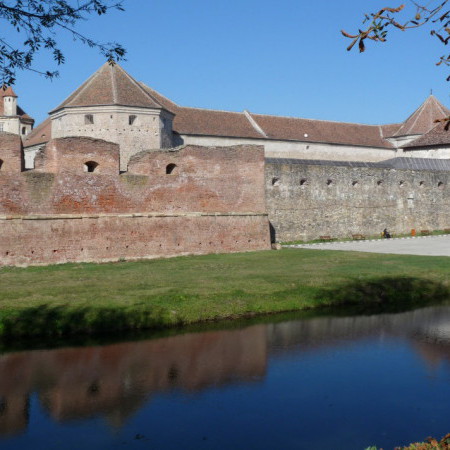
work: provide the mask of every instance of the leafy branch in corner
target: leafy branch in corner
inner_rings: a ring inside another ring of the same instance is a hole
[[[439,1],[431,0],[426,5],[410,0],[409,4],[414,9],[405,20],[401,17],[409,11],[405,4],[393,8],[389,7],[383,8],[377,12],[366,14],[363,23],[368,25],[363,30],[359,29],[357,33],[351,34],[341,29],[343,36],[352,40],[351,44],[346,48],[349,52],[357,43],[360,52],[364,52],[366,48],[365,41],[370,40],[378,42],[386,42],[390,30],[395,29],[402,31],[426,26],[430,26],[430,35],[436,37],[440,42],[446,46],[450,41],[450,11],[448,7],[449,0]],[[437,65],[445,64],[450,67],[450,53],[440,57]],[[450,82],[450,75],[446,80]]]
[[[386,42],[389,32],[393,29],[404,31],[411,29],[428,26],[430,29],[430,35],[437,38],[443,45],[447,46],[450,41],[450,17],[449,0],[440,1],[432,0],[428,1],[426,5],[410,0],[409,4],[413,9],[406,19],[402,16],[408,13],[408,9],[405,4],[395,7],[385,7],[377,12],[366,14],[363,22],[365,29],[359,29],[357,33],[351,34],[341,29],[342,36],[352,40],[347,49],[349,52],[357,43],[360,52],[364,52],[366,48],[366,40],[371,40],[377,42]],[[441,56],[436,64],[450,66],[450,53]],[[437,119],[435,122],[445,123],[446,132],[450,127],[450,116],[445,118]],[[448,76],[446,81],[450,81],[450,76]]]
[[[65,57],[58,44],[57,33],[63,31],[70,33],[74,40],[78,40],[90,47],[97,48],[104,57],[111,63],[124,59],[126,51],[121,45],[115,42],[98,42],[76,30],[76,26],[80,21],[87,20],[90,15],[95,14],[101,16],[113,9],[123,11],[123,0],[11,0],[9,1],[0,1],[0,17],[4,24],[9,24],[10,29],[6,31],[7,26],[3,27],[3,32],[7,36],[0,36],[0,85],[6,86],[14,84],[17,70],[29,70],[45,76],[50,79],[58,76],[58,70],[39,70],[34,65],[34,58],[39,51],[44,50],[50,52],[57,65],[65,63]],[[13,43],[11,29],[16,32],[22,44]]]

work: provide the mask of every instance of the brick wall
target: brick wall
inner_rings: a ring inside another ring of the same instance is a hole
[[[204,148],[191,146],[169,151],[144,152],[134,158],[127,173],[119,174],[118,145],[89,138],[62,138],[50,141],[38,157],[36,170],[13,173],[0,170],[0,265],[21,265],[78,261],[102,261],[156,257],[192,253],[228,252],[265,249],[269,247],[269,229],[264,197],[264,156],[262,147],[240,146],[229,148]],[[7,146],[0,146],[0,159],[13,160]],[[99,164],[93,172],[84,172],[87,160]]]
[[[20,173],[24,168],[24,156],[21,138],[19,135],[5,132],[0,132],[0,173],[4,174],[7,173]]]

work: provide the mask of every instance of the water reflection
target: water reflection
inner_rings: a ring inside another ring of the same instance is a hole
[[[0,357],[0,434],[13,434],[27,428],[29,397],[32,392],[37,392],[42,405],[55,420],[61,421],[88,417],[102,413],[117,427],[143,404],[152,393],[177,388],[192,391],[197,391],[213,385],[223,385],[237,379],[250,381],[265,374],[267,348],[264,325],[240,330],[190,334],[154,340],[84,348],[71,348],[43,351],[36,351],[7,354]]]
[[[400,314],[352,317],[326,317],[254,326],[237,330],[186,334],[167,338],[83,348],[69,348],[10,353],[0,356],[0,435],[7,436],[25,431],[29,420],[30,396],[36,393],[41,406],[54,421],[61,422],[100,415],[115,427],[120,427],[147,402],[152,402],[151,395],[176,389],[191,392],[238,383],[256,383],[265,379],[270,359],[325,349],[340,347],[370,338],[382,341],[389,338],[407,340],[418,356],[431,368],[450,360],[450,307],[434,307]]]

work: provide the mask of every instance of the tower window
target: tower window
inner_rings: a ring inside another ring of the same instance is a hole
[[[84,116],[85,124],[89,125],[90,124],[94,124],[94,116],[92,114],[88,114]]]
[[[173,164],[168,164],[166,167],[166,174],[172,174],[174,173],[176,168],[177,168],[177,165],[172,163]]]
[[[84,171],[90,173],[95,172],[98,166],[98,163],[97,163],[93,161],[89,161],[84,164]]]
[[[26,127],[22,127],[22,135],[25,135],[26,133]]]
[[[133,124],[135,121],[137,117],[136,115],[129,115],[129,125],[133,125]]]

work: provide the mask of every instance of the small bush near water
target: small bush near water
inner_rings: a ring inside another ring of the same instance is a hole
[[[450,433],[445,436],[439,441],[434,438],[430,438],[426,439],[426,442],[417,443],[413,443],[408,446],[404,447],[396,447],[395,450],[450,450]],[[367,450],[384,450],[373,446],[366,449]]]

